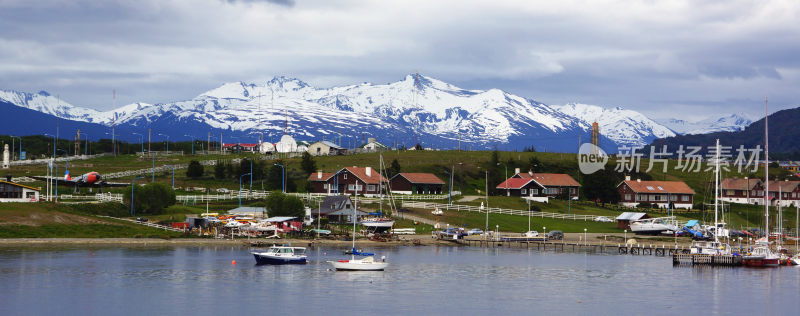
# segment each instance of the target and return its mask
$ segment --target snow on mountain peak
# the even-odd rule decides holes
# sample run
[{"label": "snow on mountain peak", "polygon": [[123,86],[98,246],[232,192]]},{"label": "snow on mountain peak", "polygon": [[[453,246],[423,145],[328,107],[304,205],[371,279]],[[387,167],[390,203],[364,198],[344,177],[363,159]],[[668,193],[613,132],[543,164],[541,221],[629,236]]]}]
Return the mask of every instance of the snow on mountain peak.
[{"label": "snow on mountain peak", "polygon": [[590,125],[596,121],[600,128],[600,133],[620,144],[624,144],[630,146],[640,146],[648,144],[654,139],[666,137],[675,136],[675,133],[668,128],[648,118],[639,112],[631,110],[626,110],[619,106],[609,109],[600,106],[576,103],[567,103],[569,104],[552,107],[564,113],[575,117]]},{"label": "snow on mountain peak", "polygon": [[691,134],[703,134],[721,131],[740,131],[752,123],[752,119],[739,114],[731,114],[718,117],[713,117],[694,122],[676,119],[671,119],[661,120],[661,123],[677,133],[682,135]]}]

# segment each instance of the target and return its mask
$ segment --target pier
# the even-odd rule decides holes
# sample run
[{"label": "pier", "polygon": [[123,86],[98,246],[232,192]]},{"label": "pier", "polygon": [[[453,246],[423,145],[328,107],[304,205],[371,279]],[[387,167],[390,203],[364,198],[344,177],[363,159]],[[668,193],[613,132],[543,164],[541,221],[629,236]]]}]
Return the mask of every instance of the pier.
[{"label": "pier", "polygon": [[643,244],[633,244],[629,245],[623,244],[592,243],[570,242],[550,242],[542,240],[509,239],[489,240],[465,239],[460,239],[452,241],[465,246],[498,248],[499,247],[507,247],[533,249],[544,251],[548,250],[566,252],[566,251],[577,252],[604,253],[626,255],[648,255],[664,257],[668,255],[671,256],[678,254],[689,254],[689,248],[673,247],[668,247],[665,245]]}]

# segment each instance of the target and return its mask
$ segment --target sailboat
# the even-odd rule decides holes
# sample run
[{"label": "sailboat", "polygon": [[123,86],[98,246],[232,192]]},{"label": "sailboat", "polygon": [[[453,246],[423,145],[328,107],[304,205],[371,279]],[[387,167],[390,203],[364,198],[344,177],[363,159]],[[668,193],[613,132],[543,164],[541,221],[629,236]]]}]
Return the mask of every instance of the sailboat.
[{"label": "sailboat", "polygon": [[731,250],[730,245],[719,241],[720,231],[722,230],[718,219],[719,207],[719,200],[720,160],[720,148],[719,139],[716,140],[715,155],[715,195],[714,208],[715,212],[714,216],[715,224],[715,229],[713,235],[715,240],[711,241],[693,241],[690,247],[690,253],[693,254],[718,255],[731,255]]},{"label": "sailboat", "polygon": [[769,206],[770,202],[769,193],[769,172],[768,137],[768,119],[767,104],[765,99],[765,192],[764,196],[765,214],[765,237],[762,238],[756,241],[756,245],[750,253],[742,257],[742,261],[744,265],[754,267],[759,267],[778,266],[780,262],[778,256],[771,251],[769,239]]},{"label": "sailboat", "polygon": [[377,215],[377,217],[362,219],[361,225],[362,225],[371,233],[385,233],[391,230],[395,222],[393,219],[383,217],[382,209],[383,203],[383,194],[384,190],[383,183],[383,177],[385,168],[383,163],[382,154],[379,154],[379,191],[380,199],[379,206],[379,210],[378,214],[372,213],[369,215]]},{"label": "sailboat", "polygon": [[[356,250],[355,243],[357,216],[357,199],[355,199],[355,204],[353,208],[353,227],[352,250],[350,259],[346,259],[334,261],[329,261],[337,271],[383,271],[388,265],[388,263],[383,256],[380,261],[375,261],[373,253],[367,253]],[[356,256],[363,256],[363,258],[356,259]]]}]

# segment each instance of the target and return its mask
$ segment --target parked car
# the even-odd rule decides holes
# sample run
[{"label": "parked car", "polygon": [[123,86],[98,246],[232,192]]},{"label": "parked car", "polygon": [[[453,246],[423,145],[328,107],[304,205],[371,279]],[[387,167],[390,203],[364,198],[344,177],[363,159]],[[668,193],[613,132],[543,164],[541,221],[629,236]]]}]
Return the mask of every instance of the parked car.
[{"label": "parked car", "polygon": [[528,232],[521,234],[525,237],[529,237],[527,238],[534,237],[538,237],[539,235],[540,234],[536,231],[528,231]]},{"label": "parked car", "polygon": [[547,237],[548,239],[557,240],[562,240],[564,236],[562,231],[558,230],[554,230],[549,232],[548,231]]},{"label": "parked car", "polygon": [[136,221],[142,222],[146,222],[148,221],[147,219],[142,217],[138,217],[137,219],[136,217]]},{"label": "parked car", "polygon": [[613,222],[613,220],[607,217],[603,216],[597,216],[594,220],[594,221],[599,222]]},{"label": "parked car", "polygon": [[483,231],[481,229],[475,228],[468,231],[467,232],[468,235],[482,235],[483,233]]}]

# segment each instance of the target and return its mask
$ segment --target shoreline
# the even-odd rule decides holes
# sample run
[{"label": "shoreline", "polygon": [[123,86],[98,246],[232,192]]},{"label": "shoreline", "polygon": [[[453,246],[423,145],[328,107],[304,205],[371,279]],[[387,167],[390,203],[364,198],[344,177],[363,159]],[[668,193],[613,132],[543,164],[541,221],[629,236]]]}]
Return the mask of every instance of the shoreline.
[{"label": "shoreline", "polygon": [[[339,246],[347,248],[351,247],[352,241],[348,240],[320,239],[282,239],[248,238],[226,239],[200,238],[172,238],[168,239],[156,238],[1,238],[0,247],[31,246],[136,246],[227,246],[250,247],[254,242],[264,246],[272,244],[291,244],[301,246]],[[456,247],[465,245],[448,240],[436,240],[427,234],[400,236],[398,240],[386,241],[373,241],[365,239],[355,240],[358,246],[447,246]],[[590,244],[601,244],[610,245],[623,244],[623,234],[600,234],[596,233],[587,235]],[[667,241],[662,238],[658,240],[651,240],[645,236],[629,235],[629,239],[634,239],[641,244],[673,245],[672,241]],[[577,243],[582,242],[583,233],[565,233],[564,239],[549,241],[553,243]],[[692,241],[678,239],[677,245],[688,246]]]}]

